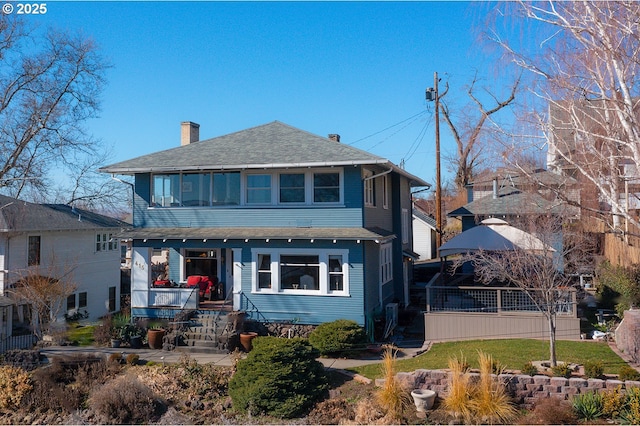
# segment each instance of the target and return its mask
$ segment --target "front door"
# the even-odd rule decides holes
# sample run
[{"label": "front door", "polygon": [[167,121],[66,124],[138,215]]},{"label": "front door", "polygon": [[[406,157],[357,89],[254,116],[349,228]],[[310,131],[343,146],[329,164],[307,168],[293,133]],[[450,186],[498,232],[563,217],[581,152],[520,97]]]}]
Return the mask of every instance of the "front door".
[{"label": "front door", "polygon": [[221,277],[219,276],[220,266],[220,249],[185,249],[185,270],[185,280],[190,276],[197,275],[202,276],[206,276],[213,280],[216,278],[218,279],[214,281],[219,281]]}]

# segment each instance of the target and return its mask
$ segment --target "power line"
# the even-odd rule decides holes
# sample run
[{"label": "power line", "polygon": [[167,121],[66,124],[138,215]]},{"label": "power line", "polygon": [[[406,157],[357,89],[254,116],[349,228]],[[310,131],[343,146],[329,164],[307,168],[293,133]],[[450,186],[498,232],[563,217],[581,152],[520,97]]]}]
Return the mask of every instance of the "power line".
[{"label": "power line", "polygon": [[[362,141],[370,138],[386,131],[402,124],[410,120],[414,120],[391,135],[397,134],[399,131],[405,128],[410,124],[412,124],[415,119],[420,116],[426,114],[426,110],[422,110],[416,114],[386,128],[352,142],[346,145],[354,145]],[[372,148],[378,145],[389,137],[371,147]]]},{"label": "power line", "polygon": [[412,156],[416,153],[422,142],[427,132],[426,132],[428,128],[431,123],[431,119],[425,123],[425,124],[416,138],[412,144],[409,148],[405,157],[401,160],[406,162],[406,161],[410,160]]}]

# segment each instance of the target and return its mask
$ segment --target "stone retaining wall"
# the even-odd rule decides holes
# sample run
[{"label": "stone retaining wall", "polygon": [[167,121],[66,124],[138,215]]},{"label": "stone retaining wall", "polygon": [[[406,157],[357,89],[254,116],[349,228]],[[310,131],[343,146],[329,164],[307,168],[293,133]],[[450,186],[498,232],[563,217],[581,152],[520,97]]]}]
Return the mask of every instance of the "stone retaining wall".
[{"label": "stone retaining wall", "polygon": [[[526,408],[532,408],[538,399],[553,397],[564,399],[569,399],[574,395],[595,391],[612,390],[620,386],[623,390],[632,387],[640,387],[640,381],[603,380],[599,379],[585,379],[577,377],[568,378],[539,375],[534,376],[509,374],[501,374],[497,377],[505,384],[511,396],[515,399],[516,403]],[[402,384],[412,389],[429,389],[437,392],[438,397],[443,398],[447,393],[449,372],[445,370],[426,370],[422,369],[409,373],[398,373],[397,377]],[[470,373],[472,380],[480,379],[480,373]]]}]

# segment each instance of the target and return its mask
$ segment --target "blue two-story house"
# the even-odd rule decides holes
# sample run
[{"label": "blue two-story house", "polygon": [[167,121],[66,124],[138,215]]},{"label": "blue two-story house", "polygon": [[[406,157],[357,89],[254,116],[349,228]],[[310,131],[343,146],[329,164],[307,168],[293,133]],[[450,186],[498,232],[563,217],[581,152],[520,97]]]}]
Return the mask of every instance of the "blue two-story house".
[{"label": "blue two-story house", "polygon": [[[373,319],[390,302],[408,303],[408,290],[412,256],[412,188],[430,186],[426,182],[382,158],[341,143],[337,134],[321,137],[276,121],[267,124],[199,142],[199,124],[183,122],[181,146],[103,167],[101,172],[134,176],[133,227],[124,237],[132,241],[132,315],[140,317],[158,317],[198,303],[196,292],[184,286],[193,274],[220,280],[223,296],[232,301],[234,310],[243,310],[249,306],[270,322],[296,321],[302,324],[317,324],[341,318],[351,319],[371,330]],[[155,286],[157,266],[152,264],[152,255],[161,249],[168,250],[168,261],[164,272],[178,287]]]}]

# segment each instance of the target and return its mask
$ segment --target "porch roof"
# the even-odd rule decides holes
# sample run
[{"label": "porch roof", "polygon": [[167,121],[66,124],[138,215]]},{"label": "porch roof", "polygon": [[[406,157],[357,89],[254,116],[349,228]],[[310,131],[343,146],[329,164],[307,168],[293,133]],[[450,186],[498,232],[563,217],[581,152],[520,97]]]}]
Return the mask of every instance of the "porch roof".
[{"label": "porch roof", "polygon": [[127,230],[118,235],[119,238],[164,240],[187,239],[231,240],[246,239],[253,240],[262,239],[285,240],[292,239],[343,240],[359,240],[383,242],[391,240],[397,237],[392,232],[378,228],[367,228],[355,227],[351,228],[283,227],[222,227],[218,228],[135,228]]}]

